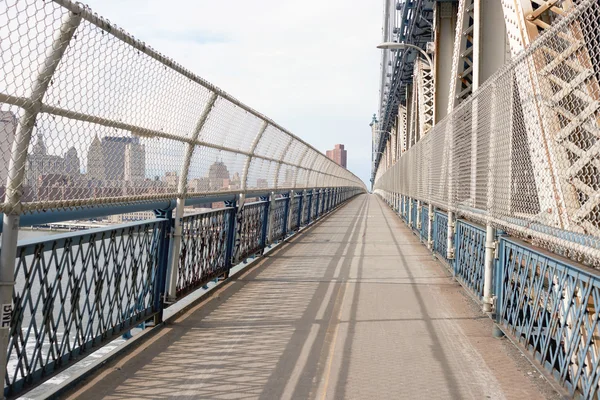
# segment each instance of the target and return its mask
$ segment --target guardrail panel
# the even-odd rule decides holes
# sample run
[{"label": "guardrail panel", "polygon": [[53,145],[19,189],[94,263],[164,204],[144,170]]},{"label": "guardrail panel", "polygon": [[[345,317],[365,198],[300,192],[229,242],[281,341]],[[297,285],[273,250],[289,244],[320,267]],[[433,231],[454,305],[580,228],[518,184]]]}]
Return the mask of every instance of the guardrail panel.
[{"label": "guardrail panel", "polygon": [[573,394],[585,398],[596,398],[600,393],[598,384],[600,377],[600,329],[598,315],[600,307],[600,277],[596,272],[575,265],[570,262],[535,249],[521,242],[503,237],[500,240],[500,258],[498,274],[496,279],[497,315],[498,322],[529,351],[532,355]]},{"label": "guardrail panel", "polygon": [[449,266],[452,264],[450,260],[447,259],[447,242],[448,234],[447,236],[448,226],[448,216],[443,212],[437,209],[434,214],[434,242],[433,244],[434,252],[440,256],[447,264]]},{"label": "guardrail panel", "polygon": [[204,285],[212,279],[227,272],[228,268],[226,257],[226,248],[228,241],[230,219],[234,218],[235,208],[228,208],[216,211],[192,215],[184,217],[182,223],[183,227],[182,232],[181,248],[179,256],[177,287],[177,296],[180,297],[193,290]]},{"label": "guardrail panel", "polygon": [[240,241],[238,250],[239,258],[243,259],[253,255],[261,251],[261,243],[263,232],[263,226],[265,218],[265,214],[267,211],[268,201],[262,201],[260,202],[252,203],[244,206],[243,211],[243,215],[240,230]]},{"label": "guardrail panel", "polygon": [[483,294],[485,259],[485,241],[486,233],[485,229],[474,224],[458,219],[456,228],[458,232],[456,236],[457,240],[455,245],[457,249],[455,253],[455,276],[460,280],[475,294],[481,299]]},{"label": "guardrail panel", "polygon": [[155,306],[155,282],[162,281],[157,275],[167,272],[158,270],[159,247],[170,221],[159,219],[147,222],[128,224],[116,227],[97,229],[82,233],[72,233],[47,237],[37,240],[20,242],[18,248],[13,299],[14,306],[9,336],[7,373],[5,383],[5,395],[11,395],[35,384],[47,376],[65,368],[92,349],[107,343],[118,335],[143,322],[159,311]]},{"label": "guardrail panel", "polygon": [[273,223],[272,232],[272,236],[271,240],[276,241],[282,239],[286,234],[285,230],[286,224],[286,210],[288,198],[280,198],[275,201],[273,206],[272,213],[272,218],[271,222]]}]

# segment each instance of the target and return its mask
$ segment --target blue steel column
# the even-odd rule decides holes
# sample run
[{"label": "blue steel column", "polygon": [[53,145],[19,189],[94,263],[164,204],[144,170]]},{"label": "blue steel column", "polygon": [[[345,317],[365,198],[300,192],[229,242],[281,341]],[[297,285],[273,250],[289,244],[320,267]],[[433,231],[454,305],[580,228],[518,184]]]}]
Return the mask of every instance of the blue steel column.
[{"label": "blue steel column", "polygon": [[316,204],[315,211],[315,219],[319,219],[320,215],[320,207],[322,203],[322,189],[318,189],[317,194]]},{"label": "blue steel column", "polygon": [[231,269],[233,262],[234,248],[235,244],[236,226],[236,217],[237,203],[235,199],[233,201],[229,201],[225,202],[225,206],[232,208],[228,212],[227,235],[225,255],[225,265],[227,269],[224,278],[228,278],[229,274],[229,270]]},{"label": "blue steel column", "polygon": [[163,314],[165,295],[167,288],[167,272],[169,269],[169,253],[171,246],[172,233],[174,225],[174,220],[172,214],[172,210],[154,210],[155,214],[157,218],[166,218],[167,220],[162,225],[163,227],[158,235],[154,236],[153,240],[158,240],[158,252],[157,263],[158,261],[154,285],[154,309],[157,313],[154,318],[155,326],[163,321]]},{"label": "blue steel column", "polygon": [[298,211],[297,220],[297,229],[299,230],[302,225],[302,218],[304,202],[305,192],[304,190],[301,195],[299,197]]},{"label": "blue steel column", "polygon": [[310,223],[311,219],[311,215],[313,196],[314,190],[311,190],[309,194],[307,195],[309,196],[308,203],[308,208],[306,224],[307,225]]},{"label": "blue steel column", "polygon": [[283,241],[287,235],[288,227],[288,221],[289,217],[291,200],[290,193],[285,193],[281,196],[283,196],[285,203],[283,210],[283,224],[281,227],[281,240]]},{"label": "blue steel column", "polygon": [[264,212],[262,224],[262,229],[260,243],[261,250],[261,254],[264,254],[264,249],[266,245],[269,222],[270,199],[273,196],[264,196],[260,197],[260,201],[264,201]]}]

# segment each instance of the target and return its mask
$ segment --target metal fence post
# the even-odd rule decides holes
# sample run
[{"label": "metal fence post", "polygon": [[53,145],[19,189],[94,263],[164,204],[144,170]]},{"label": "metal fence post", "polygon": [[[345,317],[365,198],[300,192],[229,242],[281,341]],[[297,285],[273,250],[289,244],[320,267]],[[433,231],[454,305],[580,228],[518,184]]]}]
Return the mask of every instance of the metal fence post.
[{"label": "metal fence post", "polygon": [[172,231],[174,224],[172,213],[172,210],[154,210],[155,214],[157,218],[165,218],[168,220],[163,223],[163,227],[157,239],[159,240],[157,262],[158,262],[155,280],[154,297],[154,307],[157,312],[154,318],[155,326],[163,321],[163,312],[165,301],[165,296],[167,289],[167,273],[169,269],[169,261],[172,237]]},{"label": "metal fence post", "polygon": [[417,230],[420,230],[421,229],[422,221],[422,202],[419,200],[417,200],[416,220],[416,226]]},{"label": "metal fence post", "polygon": [[413,202],[411,198],[409,196],[408,201],[408,210],[407,221],[409,226],[412,226],[412,214]]},{"label": "metal fence post", "polygon": [[281,240],[283,241],[286,238],[288,230],[289,224],[289,220],[290,210],[293,198],[292,196],[294,191],[290,191],[292,192],[283,195],[285,199],[284,213],[283,220],[282,232],[282,236]]},{"label": "metal fence post", "polygon": [[236,198],[232,201],[225,202],[225,207],[231,207],[228,213],[227,230],[227,237],[225,255],[225,265],[227,269],[224,278],[229,278],[229,270],[232,268],[233,264],[234,247],[236,242],[235,240],[236,232],[236,223],[237,205]]},{"label": "metal fence post", "polygon": [[301,196],[300,194],[299,199],[297,221],[297,229],[299,230],[302,225],[302,219],[304,203],[305,191],[303,190]]},{"label": "metal fence post", "polygon": [[427,234],[428,238],[427,241],[427,245],[428,249],[433,250],[433,230],[434,212],[434,208],[431,202],[428,206],[428,221]]},{"label": "metal fence post", "polygon": [[5,198],[8,208],[3,217],[3,226],[1,242],[0,263],[0,302],[2,322],[0,326],[0,376],[4,379],[6,372],[9,335],[12,323],[14,278],[18,240],[18,233],[21,212],[20,208],[27,155],[32,133],[47,89],[59,63],[81,21],[80,6],[76,5],[78,12],[69,12],[64,19],[60,28],[55,35],[53,42],[34,82],[30,97],[31,105],[23,106],[25,110],[20,120],[20,127],[13,141],[8,169],[8,178],[6,183]]},{"label": "metal fence post", "polygon": [[308,225],[310,223],[311,219],[312,209],[312,205],[314,193],[314,189],[311,189],[311,193],[306,195],[310,198],[308,198],[308,203],[307,216],[306,225]]},{"label": "metal fence post", "polygon": [[264,211],[262,225],[261,239],[260,240],[261,254],[263,254],[267,242],[267,238],[269,226],[270,203],[270,198],[274,196],[264,196],[260,197],[260,201],[264,201]]},{"label": "metal fence post", "polygon": [[275,192],[271,192],[269,203],[268,214],[268,220],[267,235],[265,243],[265,246],[272,244],[273,240],[273,230],[275,225],[274,221],[275,215],[274,213],[275,209],[275,201],[276,197],[274,193]]},{"label": "metal fence post", "polygon": [[317,194],[315,206],[315,220],[318,220],[320,217],[320,208],[322,201],[322,189],[318,189],[317,192]]},{"label": "metal fence post", "polygon": [[453,260],[455,252],[454,247],[455,220],[454,212],[448,211],[447,241],[447,260]]},{"label": "metal fence post", "polygon": [[483,303],[483,312],[492,312],[492,285],[494,260],[496,249],[496,230],[489,222],[486,226],[485,257]]}]

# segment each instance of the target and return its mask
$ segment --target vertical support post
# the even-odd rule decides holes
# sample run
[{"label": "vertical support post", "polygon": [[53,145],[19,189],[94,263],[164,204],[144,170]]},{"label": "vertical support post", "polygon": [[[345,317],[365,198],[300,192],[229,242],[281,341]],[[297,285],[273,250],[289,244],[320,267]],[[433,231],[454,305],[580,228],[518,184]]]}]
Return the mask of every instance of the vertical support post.
[{"label": "vertical support post", "polygon": [[299,230],[302,225],[302,218],[304,205],[305,191],[304,189],[302,192],[302,193],[299,198],[298,212],[297,219],[297,229]]},{"label": "vertical support post", "polygon": [[267,245],[271,245],[273,242],[273,232],[275,224],[274,222],[275,214],[275,203],[276,197],[274,193],[275,192],[271,192],[269,204],[268,221],[267,237],[265,242],[265,246]]},{"label": "vertical support post", "polygon": [[494,260],[496,248],[496,230],[489,222],[486,226],[485,256],[485,260],[483,298],[483,312],[491,312],[493,303],[492,294]]},{"label": "vertical support post", "polygon": [[[16,262],[18,239],[18,230],[20,222],[22,189],[28,150],[34,126],[45,95],[51,80],[71,40],[81,21],[80,6],[76,5],[78,12],[71,12],[66,15],[60,28],[55,35],[52,46],[39,70],[31,92],[31,104],[26,107],[20,122],[20,126],[12,145],[6,187],[5,201],[8,207],[3,217],[3,227],[1,240],[0,265],[0,306],[3,312],[11,313],[13,308],[14,271]],[[13,322],[6,324],[4,320],[0,330],[0,375],[3,379],[6,375],[7,353],[10,329]]]},{"label": "vertical support post", "polygon": [[311,220],[312,208],[314,193],[314,189],[312,189],[310,194],[308,194],[309,198],[308,199],[308,203],[307,216],[306,225],[308,225],[309,224]]},{"label": "vertical support post", "polygon": [[227,233],[227,237],[225,255],[225,265],[227,269],[224,278],[229,278],[229,270],[233,267],[233,262],[234,248],[236,243],[235,239],[236,233],[236,227],[237,203],[235,197],[234,200],[224,204],[232,209],[228,210]]},{"label": "vertical support post", "polygon": [[433,250],[433,230],[434,212],[434,208],[431,202],[428,206],[428,217],[427,238],[427,245],[428,249]]},{"label": "vertical support post", "polygon": [[411,198],[409,196],[408,201],[408,214],[407,219],[409,227],[410,226],[412,226],[412,212],[413,202]]},{"label": "vertical support post", "polygon": [[454,239],[455,217],[454,212],[448,210],[447,238],[447,259],[452,260],[454,259]]},{"label": "vertical support post", "polygon": [[285,201],[284,212],[283,221],[282,232],[282,236],[281,240],[283,241],[286,238],[288,230],[289,224],[289,216],[290,212],[291,204],[293,197],[290,196],[290,194],[293,194],[293,191],[284,195]]},{"label": "vertical support post", "polygon": [[420,200],[418,200],[417,203],[416,225],[417,230],[419,230],[421,229],[422,221],[422,204]]},{"label": "vertical support post", "polygon": [[171,234],[173,226],[172,210],[165,211],[163,210],[155,210],[155,214],[157,218],[166,218],[160,233],[156,238],[159,242],[158,247],[158,260],[157,271],[155,279],[154,302],[154,307],[157,313],[154,317],[154,322],[156,326],[163,321],[163,313],[167,279],[169,266],[169,252],[171,248]]},{"label": "vertical support post", "polygon": [[171,252],[172,256],[171,259],[169,285],[168,292],[169,301],[175,301],[176,297],[176,287],[178,275],[179,255],[181,247],[182,222],[185,204],[185,196],[187,192],[187,180],[190,166],[195,146],[195,142],[200,134],[217,99],[218,95],[213,92],[202,112],[193,132],[191,138],[191,142],[187,144],[184,160],[179,178],[178,187],[178,195],[174,222],[173,239],[171,243],[172,248]]},{"label": "vertical support post", "polygon": [[295,201],[295,198],[296,194],[294,190],[290,190],[289,195],[288,193],[289,199],[286,209],[286,222],[283,240],[287,237],[289,231],[289,227],[292,226],[292,221],[295,217],[291,211],[293,202]]},{"label": "vertical support post", "polygon": [[261,236],[260,241],[261,253],[263,255],[267,240],[269,225],[270,217],[269,219],[270,211],[271,207],[270,207],[272,195],[270,196],[265,196],[260,198],[261,201],[264,201],[264,212],[263,216]]}]

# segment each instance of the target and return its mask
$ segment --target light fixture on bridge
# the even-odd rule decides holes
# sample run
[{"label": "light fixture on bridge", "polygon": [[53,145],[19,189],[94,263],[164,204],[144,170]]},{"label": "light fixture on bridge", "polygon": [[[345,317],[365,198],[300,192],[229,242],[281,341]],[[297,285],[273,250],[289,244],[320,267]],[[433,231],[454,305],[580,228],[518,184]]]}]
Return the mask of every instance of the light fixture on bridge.
[{"label": "light fixture on bridge", "polygon": [[406,43],[388,42],[384,42],[377,46],[377,48],[385,50],[389,50],[406,49],[408,48],[415,49],[421,53],[426,59],[430,67],[433,68],[433,64],[431,59],[429,55],[423,50],[419,47],[411,44]]}]

